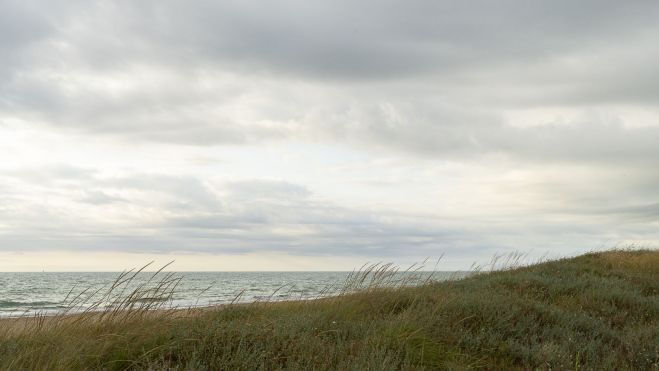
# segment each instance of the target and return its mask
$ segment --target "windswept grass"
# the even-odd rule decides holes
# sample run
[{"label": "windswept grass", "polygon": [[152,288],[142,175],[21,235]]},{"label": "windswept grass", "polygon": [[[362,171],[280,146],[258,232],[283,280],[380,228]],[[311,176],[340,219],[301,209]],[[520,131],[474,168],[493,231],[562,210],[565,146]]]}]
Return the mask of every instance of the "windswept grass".
[{"label": "windswept grass", "polygon": [[430,278],[414,282],[395,281],[390,266],[370,266],[352,274],[340,295],[316,300],[284,302],[263,302],[184,311],[153,310],[156,301],[146,300],[168,292],[175,283],[171,276],[153,293],[146,286],[122,296],[108,295],[105,301],[118,303],[100,313],[93,311],[32,319],[2,320],[0,326],[0,369],[178,369],[213,370],[335,369],[339,370],[440,369],[613,369],[646,370],[659,369],[659,251],[630,251],[616,250],[510,269],[520,258],[515,258],[502,266],[500,258],[479,273],[457,281],[435,282]]}]

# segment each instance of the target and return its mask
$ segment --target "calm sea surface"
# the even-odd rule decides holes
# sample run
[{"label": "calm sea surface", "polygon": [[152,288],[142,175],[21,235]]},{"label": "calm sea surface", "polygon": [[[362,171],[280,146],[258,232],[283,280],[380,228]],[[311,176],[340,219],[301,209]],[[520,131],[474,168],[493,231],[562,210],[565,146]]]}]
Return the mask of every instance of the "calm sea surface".
[{"label": "calm sea surface", "polygon": [[[28,315],[39,313],[55,313],[74,306],[76,311],[84,310],[94,303],[101,303],[100,308],[110,306],[113,301],[120,297],[124,297],[138,288],[143,292],[138,299],[144,302],[150,300],[161,301],[165,307],[174,306],[180,307],[201,306],[237,302],[250,302],[262,300],[279,300],[308,299],[324,295],[336,294],[345,282],[350,272],[187,272],[168,275],[161,273],[154,277],[152,273],[144,272],[110,290],[120,273],[63,273],[59,272],[47,273],[0,273],[0,317]],[[419,273],[414,279],[424,278],[432,274],[432,279],[441,280],[464,276],[464,273],[447,272]],[[412,273],[398,273],[396,279],[411,278]]]}]

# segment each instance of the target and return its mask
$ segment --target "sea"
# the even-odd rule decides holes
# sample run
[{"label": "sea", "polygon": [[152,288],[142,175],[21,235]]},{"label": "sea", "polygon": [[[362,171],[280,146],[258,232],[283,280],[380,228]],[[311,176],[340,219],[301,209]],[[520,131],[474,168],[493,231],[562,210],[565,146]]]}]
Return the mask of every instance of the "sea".
[{"label": "sea", "polygon": [[102,310],[112,306],[132,304],[146,305],[150,308],[190,308],[232,303],[246,303],[260,301],[301,300],[337,295],[349,287],[353,289],[369,285],[375,280],[381,285],[413,284],[428,280],[444,280],[464,277],[467,272],[403,272],[365,276],[349,272],[163,272],[156,273],[146,272],[23,272],[0,272],[0,317],[16,317],[43,314],[71,313],[94,310]]}]

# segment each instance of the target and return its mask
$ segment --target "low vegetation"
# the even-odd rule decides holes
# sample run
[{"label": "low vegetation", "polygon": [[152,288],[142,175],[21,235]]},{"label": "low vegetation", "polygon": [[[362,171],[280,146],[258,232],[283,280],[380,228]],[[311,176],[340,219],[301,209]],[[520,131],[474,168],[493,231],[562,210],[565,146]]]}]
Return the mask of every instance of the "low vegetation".
[{"label": "low vegetation", "polygon": [[[0,369],[161,369],[228,370],[324,369],[353,370],[494,369],[659,370],[659,250],[615,250],[526,266],[475,274],[460,280],[440,282],[424,281],[416,285],[383,283],[389,275],[377,267],[355,274],[341,295],[316,300],[243,304],[193,310],[153,310],[149,300],[125,300],[113,310],[0,321]],[[134,302],[149,303],[135,307]]]}]

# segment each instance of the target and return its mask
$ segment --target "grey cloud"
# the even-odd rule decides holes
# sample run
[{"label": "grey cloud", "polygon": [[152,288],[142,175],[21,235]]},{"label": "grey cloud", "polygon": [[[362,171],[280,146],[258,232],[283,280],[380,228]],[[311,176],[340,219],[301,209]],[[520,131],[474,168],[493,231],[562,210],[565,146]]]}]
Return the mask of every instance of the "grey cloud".
[{"label": "grey cloud", "polygon": [[[71,198],[92,211],[101,212],[101,208],[113,208],[111,219],[84,219],[71,210],[81,210],[76,204],[62,209],[37,202],[25,203],[18,199],[8,200],[10,205],[22,202],[21,208],[0,209],[0,219],[10,224],[10,233],[0,235],[3,249],[102,249],[107,248],[140,252],[166,252],[171,251],[233,253],[242,253],[264,251],[279,251],[316,256],[330,254],[346,255],[395,256],[400,254],[399,246],[410,246],[417,254],[435,249],[457,239],[460,232],[454,228],[440,228],[423,223],[415,223],[391,213],[378,215],[314,200],[310,191],[302,186],[285,182],[253,180],[216,185],[217,194],[194,178],[186,177],[171,177],[141,174],[130,177],[82,179],[78,185],[85,190],[83,199],[78,198],[79,192],[57,186],[50,197],[59,205],[58,197]],[[184,204],[195,205],[188,208],[175,207],[150,196],[163,192]],[[150,220],[135,219],[135,213],[153,213],[155,209],[157,217]],[[140,192],[137,196],[121,194],[126,189]]]},{"label": "grey cloud", "polygon": [[[139,174],[141,175],[114,178],[100,179],[96,185],[117,190],[132,190],[147,194],[152,193],[159,193],[170,197],[171,201],[165,207],[177,209],[213,209],[221,206],[221,202],[216,193],[210,187],[200,180],[194,177],[187,177],[163,175],[151,174]],[[139,200],[132,200],[138,203]]]},{"label": "grey cloud", "polygon": [[57,182],[79,182],[89,180],[96,176],[96,171],[92,169],[64,164],[52,164],[48,166],[17,168],[0,172],[0,176],[4,176],[16,180],[42,186],[48,186]]},{"label": "grey cloud", "polygon": [[39,14],[38,10],[21,1],[3,1],[3,11],[0,15],[0,38],[3,48],[9,49],[11,47],[20,46],[28,44],[32,41],[37,40],[46,35],[50,28],[47,25],[43,16]]},{"label": "grey cloud", "polygon": [[[648,28],[659,13],[653,1],[638,1],[632,7],[614,1],[554,2],[533,1],[522,4],[516,1],[493,3],[485,1],[462,3],[415,1],[411,2],[381,1],[314,3],[292,0],[269,4],[258,4],[203,1],[192,3],[186,1],[128,2],[90,6],[91,9],[71,9],[79,26],[83,14],[92,16],[81,24],[91,32],[79,34],[73,39],[82,50],[82,54],[94,64],[100,63],[94,54],[106,55],[121,63],[123,55],[130,53],[137,58],[162,58],[180,63],[189,63],[191,59],[211,63],[215,61],[238,68],[245,66],[251,69],[273,69],[294,74],[305,73],[323,77],[352,78],[377,77],[470,67],[485,60],[495,64],[502,61],[541,58],[557,53],[586,48],[603,40],[616,42]],[[80,29],[65,24],[58,27],[65,36]]]},{"label": "grey cloud", "polygon": [[[200,145],[244,144],[299,138],[325,141],[332,139],[432,155],[476,155],[499,152],[553,159],[574,154],[575,159],[620,156],[642,157],[656,154],[649,146],[658,136],[655,128],[632,131],[595,119],[571,128],[555,126],[520,130],[506,126],[502,110],[551,105],[583,106],[588,111],[595,104],[623,104],[653,106],[659,96],[657,76],[653,67],[659,59],[657,15],[659,8],[653,1],[640,1],[631,6],[614,1],[556,2],[477,2],[459,3],[417,1],[407,2],[383,1],[313,3],[290,0],[271,5],[204,1],[174,1],[109,3],[65,2],[47,6],[41,2],[9,3],[5,14],[15,17],[6,24],[11,55],[25,57],[22,63],[2,67],[8,75],[0,82],[0,117],[18,118],[95,135],[107,135],[124,139]],[[235,112],[251,112],[250,117],[237,117]],[[36,47],[24,49],[35,40],[41,40]],[[115,80],[128,86],[109,87]],[[390,106],[400,117],[392,119],[390,110]],[[587,142],[576,138],[593,137]]]},{"label": "grey cloud", "polygon": [[221,202],[215,191],[202,181],[194,177],[186,177],[156,174],[144,174],[116,177],[110,177],[104,176],[94,169],[60,164],[13,170],[7,170],[0,172],[0,177],[12,182],[43,189],[48,193],[65,197],[69,197],[73,200],[92,205],[103,205],[121,202],[144,206],[144,202],[139,197],[133,196],[129,198],[119,195],[123,192],[137,192],[138,196],[151,195],[163,195],[166,199],[165,204],[158,206],[173,209],[214,209],[221,206]]},{"label": "grey cloud", "polygon": [[[606,238],[615,241],[629,235],[652,236],[647,230],[638,230],[633,221],[624,220],[629,213],[653,213],[656,205],[650,205],[647,210],[617,208],[619,218],[606,221],[591,216],[588,222],[573,223],[574,218],[583,215],[592,205],[586,204],[554,220],[551,212],[536,214],[527,212],[521,221],[518,214],[443,218],[392,211],[365,211],[315,199],[313,191],[301,185],[279,181],[253,180],[221,184],[207,184],[193,177],[136,174],[119,178],[97,177],[80,177],[77,189],[83,189],[85,198],[80,199],[80,192],[54,181],[51,198],[56,206],[62,197],[79,201],[64,208],[17,198],[6,198],[0,210],[0,220],[10,228],[0,236],[3,249],[39,250],[60,248],[85,250],[104,249],[154,253],[173,252],[241,253],[267,251],[285,251],[289,253],[313,256],[335,255],[348,256],[370,256],[376,259],[437,256],[442,252],[459,254],[464,248],[474,255],[506,251],[512,246],[534,247],[556,251],[593,248],[593,242]],[[111,210],[110,218],[80,218],[103,211]],[[162,201],[160,194],[177,202]],[[144,214],[153,214],[152,218],[144,218]]]},{"label": "grey cloud", "polygon": [[611,164],[648,163],[659,157],[659,126],[632,128],[625,127],[625,122],[618,117],[609,117],[598,115],[587,115],[580,119],[568,122],[549,122],[528,127],[517,127],[507,124],[503,118],[491,111],[475,108],[471,110],[460,109],[430,102],[415,104],[400,102],[387,102],[383,104],[362,102],[357,105],[344,106],[334,117],[321,110],[307,119],[320,121],[324,118],[325,130],[337,140],[369,145],[386,151],[393,148],[404,152],[448,158],[480,157],[484,155],[497,154],[507,155],[521,161],[534,161],[599,162]]},{"label": "grey cloud", "polygon": [[630,205],[614,207],[602,207],[583,210],[584,214],[610,218],[616,220],[624,219],[629,222],[640,223],[659,223],[659,203],[655,202],[656,203]]},{"label": "grey cloud", "polygon": [[[493,185],[494,192],[502,194],[514,194],[524,209],[523,213],[530,219],[536,218],[543,221],[540,225],[539,236],[544,233],[543,228],[559,221],[574,220],[573,225],[558,223],[560,227],[550,233],[585,231],[594,234],[599,228],[602,235],[613,234],[642,236],[643,232],[633,230],[646,228],[645,233],[654,235],[655,228],[650,225],[659,222],[657,202],[659,198],[659,173],[649,172],[646,166],[628,167],[621,165],[581,165],[552,164],[547,166],[543,175],[536,174],[532,183],[511,184],[507,185],[503,182]],[[505,213],[500,212],[499,216],[505,219]]]},{"label": "grey cloud", "polygon": [[253,200],[266,199],[306,199],[312,192],[303,186],[283,181],[255,180],[247,181],[231,182],[225,186],[229,192],[230,196],[239,199]]},{"label": "grey cloud", "polygon": [[614,212],[618,212],[624,215],[635,218],[637,220],[646,221],[659,222],[659,203],[650,204],[633,206],[621,208],[617,210],[613,210]]},{"label": "grey cloud", "polygon": [[126,198],[119,197],[100,191],[86,191],[84,196],[78,199],[79,202],[87,203],[95,205],[104,205],[116,203],[121,202],[127,202]]},{"label": "grey cloud", "polygon": [[13,1],[9,0],[2,3],[2,12],[0,12],[0,58],[3,62],[3,66],[0,70],[0,88],[4,79],[8,78],[7,74],[13,72],[15,68],[20,68],[17,64],[30,62],[23,59],[23,53],[27,52],[31,46],[46,38],[53,29],[48,23],[46,17],[40,13],[40,8],[29,5],[22,1]]},{"label": "grey cloud", "polygon": [[[303,202],[291,202],[287,205],[262,201],[234,209],[232,204],[238,200],[228,200],[230,213],[193,215],[168,219],[160,226],[170,239],[189,242],[180,244],[179,249],[187,249],[207,251],[236,252],[283,251],[290,253],[309,255],[323,255],[327,254],[346,255],[395,256],[407,254],[412,250],[416,254],[429,253],[440,247],[446,248],[458,239],[460,232],[449,228],[426,228],[398,222],[386,221],[382,218],[354,210],[325,206],[317,204],[310,205]],[[410,250],[400,251],[401,246],[408,246]],[[351,220],[345,220],[347,214]]]}]

